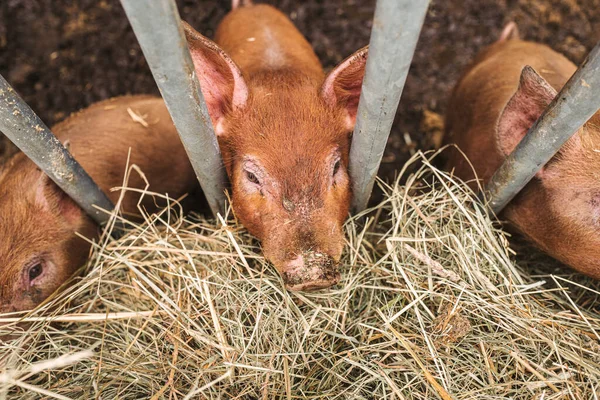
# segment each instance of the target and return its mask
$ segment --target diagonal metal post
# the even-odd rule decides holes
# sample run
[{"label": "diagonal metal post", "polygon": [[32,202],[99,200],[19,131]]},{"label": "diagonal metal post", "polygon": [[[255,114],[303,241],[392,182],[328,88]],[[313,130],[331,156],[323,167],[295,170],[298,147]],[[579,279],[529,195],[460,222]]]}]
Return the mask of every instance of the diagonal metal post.
[{"label": "diagonal metal post", "polygon": [[516,196],[545,164],[555,155],[566,141],[576,133],[578,129],[594,115],[600,108],[600,42],[590,53],[588,57],[570,79],[525,136],[492,177],[485,189],[490,200],[490,206],[493,212],[497,214]]},{"label": "diagonal metal post", "polygon": [[111,215],[93,206],[109,211],[115,208],[113,204],[81,166],[28,105],[15,91],[0,74],[0,130],[28,157],[44,172],[92,218],[97,224],[105,224]]},{"label": "diagonal metal post", "polygon": [[181,24],[179,14],[174,0],[153,0],[149,1],[131,0],[120,0],[132,27],[182,141],[195,172],[213,213],[223,212],[225,201],[224,193],[226,178],[219,147],[195,71]]},{"label": "diagonal metal post", "polygon": [[352,140],[350,155],[350,173],[353,184],[353,207],[356,212],[366,208],[384,152],[416,46],[430,0],[377,0],[369,48],[369,55],[357,115],[357,120]]}]

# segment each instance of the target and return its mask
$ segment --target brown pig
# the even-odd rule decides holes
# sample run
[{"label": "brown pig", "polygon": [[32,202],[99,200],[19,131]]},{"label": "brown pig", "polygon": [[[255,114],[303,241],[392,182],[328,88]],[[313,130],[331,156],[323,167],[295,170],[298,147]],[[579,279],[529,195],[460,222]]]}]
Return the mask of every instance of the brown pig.
[{"label": "brown pig", "polygon": [[[507,156],[515,147],[576,70],[576,65],[545,45],[519,40],[515,24],[510,23],[505,29],[500,39],[482,52],[468,68],[453,91],[448,107],[446,126],[447,142],[456,143],[469,159],[479,178],[486,184]],[[600,278],[600,154],[600,114],[595,114],[537,174],[534,178],[503,211],[502,217],[540,248],[552,256],[579,271],[596,278]],[[454,168],[456,174],[467,181],[474,177],[471,165],[457,152],[452,152],[448,168]]]},{"label": "brown pig", "polygon": [[232,205],[236,216],[250,232],[261,240],[264,253],[281,274],[288,290],[304,290],[322,288],[335,284],[341,278],[337,265],[345,243],[342,225],[349,212],[351,189],[348,172],[348,160],[351,134],[354,127],[367,54],[366,48],[360,50],[340,64],[325,77],[319,61],[310,45],[285,15],[269,5],[254,5],[247,1],[240,5],[234,0],[234,8],[219,25],[214,44],[186,24],[185,31],[196,70],[218,138],[226,169],[232,185]]},{"label": "brown pig", "polygon": [[[88,242],[76,236],[75,231],[89,238],[97,237],[99,230],[93,221],[31,161],[24,154],[16,154],[0,170],[0,312],[18,311],[31,309],[44,300],[68,279],[86,260],[90,247]],[[138,165],[149,181],[149,190],[160,193],[168,193],[171,197],[176,198],[197,188],[197,180],[162,99],[149,96],[128,96],[97,103],[75,114],[52,129],[61,142],[67,141],[70,151],[113,202],[118,200],[121,191],[109,191],[114,187],[122,186],[129,149],[131,154],[130,164]],[[139,194],[128,192],[123,199],[122,210],[125,214],[139,214],[138,208]],[[135,171],[130,177],[129,187],[143,189],[146,183]],[[145,196],[141,205],[149,212],[156,210],[157,205],[151,196]],[[136,113],[143,121],[134,121],[129,113]]]}]

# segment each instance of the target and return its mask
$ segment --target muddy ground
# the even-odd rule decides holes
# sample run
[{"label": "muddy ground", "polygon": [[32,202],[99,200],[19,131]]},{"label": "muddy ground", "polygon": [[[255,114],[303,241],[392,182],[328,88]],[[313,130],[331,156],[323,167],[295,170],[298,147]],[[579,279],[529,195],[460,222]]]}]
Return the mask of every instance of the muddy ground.
[{"label": "muddy ground", "polygon": [[[74,111],[99,100],[128,93],[159,93],[118,0],[0,0],[0,71],[48,125],[52,125]],[[495,40],[507,22],[516,20],[523,38],[544,42],[579,64],[600,37],[600,0],[432,0],[380,172],[382,178],[390,180],[415,149],[432,149],[440,142],[443,114],[446,108],[448,95],[461,70],[481,48]],[[357,49],[368,43],[375,0],[265,0],[283,10],[312,43],[324,66],[329,69]],[[219,21],[230,8],[229,0],[177,0],[182,17],[207,36],[211,37]],[[0,140],[0,154],[7,149]]]}]

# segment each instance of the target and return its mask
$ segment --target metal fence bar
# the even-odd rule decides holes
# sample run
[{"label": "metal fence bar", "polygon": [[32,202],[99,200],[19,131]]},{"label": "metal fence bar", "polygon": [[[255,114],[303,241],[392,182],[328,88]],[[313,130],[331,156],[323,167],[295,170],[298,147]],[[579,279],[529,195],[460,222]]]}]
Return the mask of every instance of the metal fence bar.
[{"label": "metal fence bar", "polygon": [[81,166],[35,113],[0,74],[0,130],[28,157],[43,171],[95,221],[100,224],[107,222],[110,215],[94,207],[94,205],[109,211],[115,207]]},{"label": "metal fence bar", "polygon": [[175,2],[171,0],[154,0],[150,1],[130,0],[120,0],[133,29],[178,132],[205,195],[213,213],[223,212],[225,201],[224,191],[226,178],[218,144],[199,84],[180,21],[180,17]]},{"label": "metal fence bar", "polygon": [[566,84],[525,136],[492,177],[485,189],[490,200],[490,207],[497,214],[516,196],[545,164],[555,155],[566,141],[588,120],[600,109],[600,43],[598,43],[584,62]]},{"label": "metal fence bar", "polygon": [[357,120],[353,136],[350,154],[350,171],[354,195],[353,206],[356,212],[366,208],[384,152],[389,135],[426,13],[430,0],[378,0],[375,11],[365,75],[357,115]]}]

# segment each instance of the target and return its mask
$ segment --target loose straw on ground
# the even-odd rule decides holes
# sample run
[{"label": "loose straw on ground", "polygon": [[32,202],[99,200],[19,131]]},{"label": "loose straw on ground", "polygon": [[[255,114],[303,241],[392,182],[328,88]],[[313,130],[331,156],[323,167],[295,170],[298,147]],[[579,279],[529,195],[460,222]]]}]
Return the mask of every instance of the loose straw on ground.
[{"label": "loose straw on ground", "polygon": [[490,220],[474,194],[455,178],[435,169],[424,154],[417,153],[393,185],[381,184],[386,199],[372,211],[368,224],[353,219],[346,224],[348,244],[342,264],[342,281],[334,288],[311,293],[286,292],[276,270],[263,259],[257,242],[231,220],[208,221],[198,218],[180,218],[174,206],[140,224],[130,224],[118,241],[109,238],[96,248],[82,278],[49,303],[28,315],[0,315],[0,399],[70,398],[168,399],[223,398],[252,399],[490,399],[594,399],[600,386],[600,317],[596,303],[598,286],[566,269],[552,270],[563,276],[549,275],[551,260],[520,245],[517,265],[498,224]]}]

